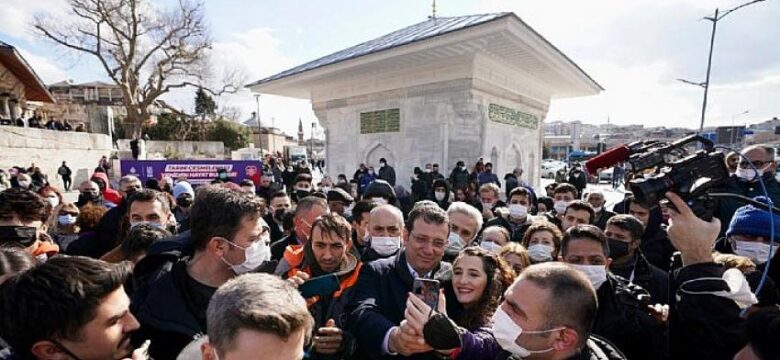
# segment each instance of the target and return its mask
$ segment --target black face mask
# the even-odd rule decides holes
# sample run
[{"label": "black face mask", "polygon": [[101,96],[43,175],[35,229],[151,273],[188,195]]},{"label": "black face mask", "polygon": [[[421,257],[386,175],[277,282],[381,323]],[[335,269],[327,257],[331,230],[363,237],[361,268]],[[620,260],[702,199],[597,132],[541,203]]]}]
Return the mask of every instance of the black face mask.
[{"label": "black face mask", "polygon": [[615,259],[619,259],[629,255],[630,252],[629,247],[629,243],[611,238],[608,238],[609,248],[609,252],[610,258]]},{"label": "black face mask", "polygon": [[0,226],[0,243],[17,243],[26,248],[34,244],[37,239],[37,228],[25,226]]},{"label": "black face mask", "polygon": [[191,197],[187,196],[184,196],[177,198],[176,201],[177,206],[185,208],[189,208],[193,204],[193,200]]},{"label": "black face mask", "polygon": [[88,192],[86,193],[80,193],[78,199],[78,203],[80,204],[84,204],[88,202],[99,203],[102,199],[102,195],[99,193],[95,194],[95,193]]},{"label": "black face mask", "polygon": [[273,217],[276,221],[281,222],[283,221],[284,215],[287,209],[281,208],[279,209],[274,210],[273,215]]},{"label": "black face mask", "polygon": [[124,199],[127,200],[128,200],[138,191],[134,188],[133,188],[125,192],[125,196]]},{"label": "black face mask", "polygon": [[296,190],[295,195],[296,193],[297,200],[303,199],[311,194],[311,191],[307,190]]}]

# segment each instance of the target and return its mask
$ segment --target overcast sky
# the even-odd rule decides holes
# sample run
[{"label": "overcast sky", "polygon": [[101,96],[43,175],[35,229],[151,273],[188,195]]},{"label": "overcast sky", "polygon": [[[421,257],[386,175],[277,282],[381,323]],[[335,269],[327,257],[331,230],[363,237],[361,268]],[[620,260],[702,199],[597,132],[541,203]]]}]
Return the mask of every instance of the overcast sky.
[{"label": "overcast sky", "polygon": [[[438,0],[438,16],[453,16],[482,13],[512,11],[570,57],[607,90],[600,95],[552,102],[547,120],[581,120],[587,123],[642,124],[646,126],[678,126],[698,128],[703,89],[677,82],[676,78],[704,81],[711,23],[700,19],[720,7],[725,10],[741,4],[745,0],[545,0]],[[238,66],[243,68],[251,82],[339,50],[425,20],[430,13],[430,0],[205,0],[206,16],[214,41],[214,67]],[[706,125],[727,125],[759,122],[780,114],[780,0],[768,0],[732,13],[718,24]],[[70,79],[79,82],[108,79],[89,57],[73,56],[34,36],[29,24],[37,12],[57,13],[66,10],[67,0],[4,0],[0,16],[0,39],[17,47],[46,83]],[[263,121],[275,118],[275,125],[292,134],[297,131],[298,117],[302,118],[307,136],[315,117],[308,102],[263,95],[260,106]],[[240,107],[246,119],[255,108],[255,100],[247,90],[220,100],[220,106]],[[192,108],[191,94],[170,95],[170,100],[185,108]],[[169,0],[153,0],[164,6]],[[748,110],[748,114],[733,116]]]}]

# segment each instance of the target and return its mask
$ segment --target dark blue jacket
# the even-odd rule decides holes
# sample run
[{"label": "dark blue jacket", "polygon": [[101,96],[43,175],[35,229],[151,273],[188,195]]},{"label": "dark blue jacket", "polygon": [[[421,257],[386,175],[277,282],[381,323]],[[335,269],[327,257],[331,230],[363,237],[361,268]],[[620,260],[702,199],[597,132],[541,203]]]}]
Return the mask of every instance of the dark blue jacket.
[{"label": "dark blue jacket", "polygon": [[[382,355],[382,343],[387,332],[403,320],[408,293],[412,291],[414,279],[409,271],[405,257],[405,250],[394,257],[374,261],[363,266],[353,294],[353,310],[349,324],[350,332],[356,336],[361,356],[357,358],[366,359],[437,359],[433,352],[422,354],[417,354],[409,357]],[[443,261],[438,268],[433,271],[435,279],[448,280],[451,275],[451,265]],[[447,301],[457,301],[455,298]]]}]

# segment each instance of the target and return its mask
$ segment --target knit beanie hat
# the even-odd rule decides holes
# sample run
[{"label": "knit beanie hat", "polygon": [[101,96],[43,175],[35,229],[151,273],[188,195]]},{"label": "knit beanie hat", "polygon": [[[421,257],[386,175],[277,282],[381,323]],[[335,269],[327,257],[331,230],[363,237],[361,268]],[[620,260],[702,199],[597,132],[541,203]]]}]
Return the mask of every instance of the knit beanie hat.
[{"label": "knit beanie hat", "polygon": [[[737,209],[733,216],[726,232],[726,236],[737,235],[742,235],[761,236],[767,239],[771,238],[771,221],[769,211],[758,208],[752,205],[747,205]],[[774,231],[775,239],[780,239],[780,214],[773,212],[772,215],[774,219]],[[763,203],[769,203],[768,199],[764,196],[754,197],[754,200]]]},{"label": "knit beanie hat", "polygon": [[182,181],[181,181],[174,186],[173,192],[174,198],[179,198],[180,194],[189,193],[194,199],[194,192],[192,187],[188,182]]}]

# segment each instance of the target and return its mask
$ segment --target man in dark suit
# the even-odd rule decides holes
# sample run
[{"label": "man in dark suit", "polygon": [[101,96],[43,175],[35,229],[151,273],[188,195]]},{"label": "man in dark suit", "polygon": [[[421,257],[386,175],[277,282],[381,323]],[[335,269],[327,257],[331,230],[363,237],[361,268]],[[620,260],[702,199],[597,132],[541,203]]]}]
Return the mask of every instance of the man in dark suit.
[{"label": "man in dark suit", "polygon": [[421,205],[411,211],[403,235],[405,249],[393,257],[379,260],[366,264],[362,269],[355,290],[353,301],[354,310],[351,315],[350,327],[352,332],[356,337],[362,358],[381,359],[436,359],[433,349],[422,341],[422,334],[402,330],[399,326],[404,317],[407,300],[415,278],[439,279],[443,280],[450,275],[451,265],[441,261],[450,231],[448,215],[437,206]]}]

